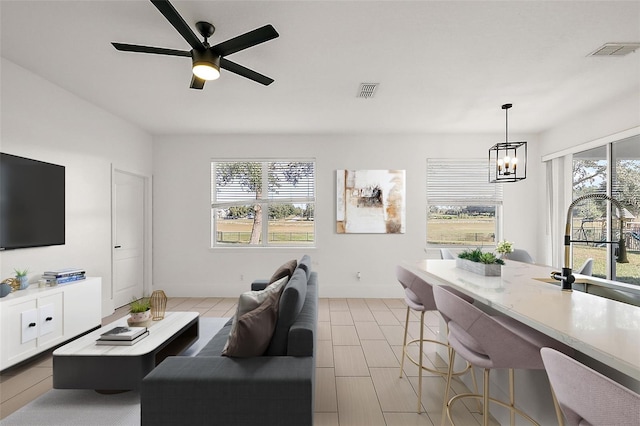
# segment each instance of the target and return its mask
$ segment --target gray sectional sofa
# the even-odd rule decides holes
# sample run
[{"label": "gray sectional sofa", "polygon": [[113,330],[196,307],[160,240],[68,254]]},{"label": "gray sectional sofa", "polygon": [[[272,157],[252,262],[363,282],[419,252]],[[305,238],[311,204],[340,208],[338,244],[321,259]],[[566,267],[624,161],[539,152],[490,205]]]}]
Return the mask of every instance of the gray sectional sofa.
[{"label": "gray sectional sofa", "polygon": [[143,379],[141,390],[141,419],[143,425],[293,425],[300,426],[313,424],[318,304],[318,280],[316,272],[311,271],[310,257],[304,255],[281,292],[275,330],[266,355],[244,358],[221,356],[232,325],[230,321],[209,341],[197,355],[168,357]]}]

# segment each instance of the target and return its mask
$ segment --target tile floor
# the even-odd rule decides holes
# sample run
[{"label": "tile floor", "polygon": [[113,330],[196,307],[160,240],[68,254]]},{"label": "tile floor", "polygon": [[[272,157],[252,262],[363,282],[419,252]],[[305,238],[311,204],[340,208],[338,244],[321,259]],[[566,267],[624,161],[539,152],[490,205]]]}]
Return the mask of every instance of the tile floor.
[{"label": "tile floor", "polygon": [[[399,373],[406,306],[401,299],[320,299],[316,378],[315,425],[365,426],[440,425],[442,409],[442,396],[446,382],[441,376],[425,373],[423,380],[422,402],[423,414],[416,414],[417,403],[418,367],[405,360],[403,377],[399,379]],[[0,374],[0,420],[52,388],[52,350],[29,362]],[[236,298],[170,298],[167,309],[174,311],[198,311],[202,317],[231,317],[235,311]],[[455,404],[454,419],[456,425],[481,425],[481,416],[475,403],[471,401]],[[426,313],[425,318],[425,338],[434,338],[438,330],[439,318],[437,313]],[[431,345],[425,345],[426,361],[439,366],[444,365]],[[419,316],[411,312],[408,335],[412,338],[419,335]],[[125,306],[103,320],[104,325],[128,313]],[[466,392],[466,387],[458,380],[454,385],[455,392]],[[417,345],[411,352],[417,356]]]}]

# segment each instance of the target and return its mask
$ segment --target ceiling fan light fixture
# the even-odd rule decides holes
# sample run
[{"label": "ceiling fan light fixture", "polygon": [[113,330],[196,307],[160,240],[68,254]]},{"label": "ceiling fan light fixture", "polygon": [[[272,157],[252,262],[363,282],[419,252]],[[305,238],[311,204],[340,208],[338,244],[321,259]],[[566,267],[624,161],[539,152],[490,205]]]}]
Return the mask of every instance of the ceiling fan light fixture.
[{"label": "ceiling fan light fixture", "polygon": [[208,49],[201,52],[194,50],[193,53],[193,61],[192,72],[197,77],[204,80],[214,80],[219,78],[220,74],[220,56],[215,55]]}]

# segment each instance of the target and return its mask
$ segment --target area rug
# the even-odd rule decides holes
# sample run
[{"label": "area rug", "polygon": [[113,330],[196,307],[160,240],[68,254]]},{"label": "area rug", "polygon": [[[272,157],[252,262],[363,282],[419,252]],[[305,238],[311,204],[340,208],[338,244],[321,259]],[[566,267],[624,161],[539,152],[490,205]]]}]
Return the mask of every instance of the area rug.
[{"label": "area rug", "polygon": [[[100,394],[92,390],[77,390],[53,389],[0,421],[0,425],[5,426],[15,425],[34,426],[134,426],[140,424],[140,397],[138,391],[132,391],[116,394]],[[210,318],[202,317],[200,321],[199,339],[186,351],[186,355],[196,354],[223,326],[229,318]]]}]

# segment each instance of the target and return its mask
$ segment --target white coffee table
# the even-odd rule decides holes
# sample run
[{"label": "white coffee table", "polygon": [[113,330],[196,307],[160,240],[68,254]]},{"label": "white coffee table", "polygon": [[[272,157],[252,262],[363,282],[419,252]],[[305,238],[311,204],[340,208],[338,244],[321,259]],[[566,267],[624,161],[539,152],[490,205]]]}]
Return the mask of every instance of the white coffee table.
[{"label": "white coffee table", "polygon": [[181,350],[191,345],[198,337],[198,322],[199,314],[195,312],[167,312],[164,319],[152,322],[148,327],[149,335],[134,345],[126,346],[97,345],[96,341],[102,333],[116,326],[127,326],[126,318],[122,318],[83,336],[53,351],[53,387],[57,389],[91,389],[109,391],[139,389],[142,379],[159,363],[167,356],[164,350],[170,343],[175,342]]}]

